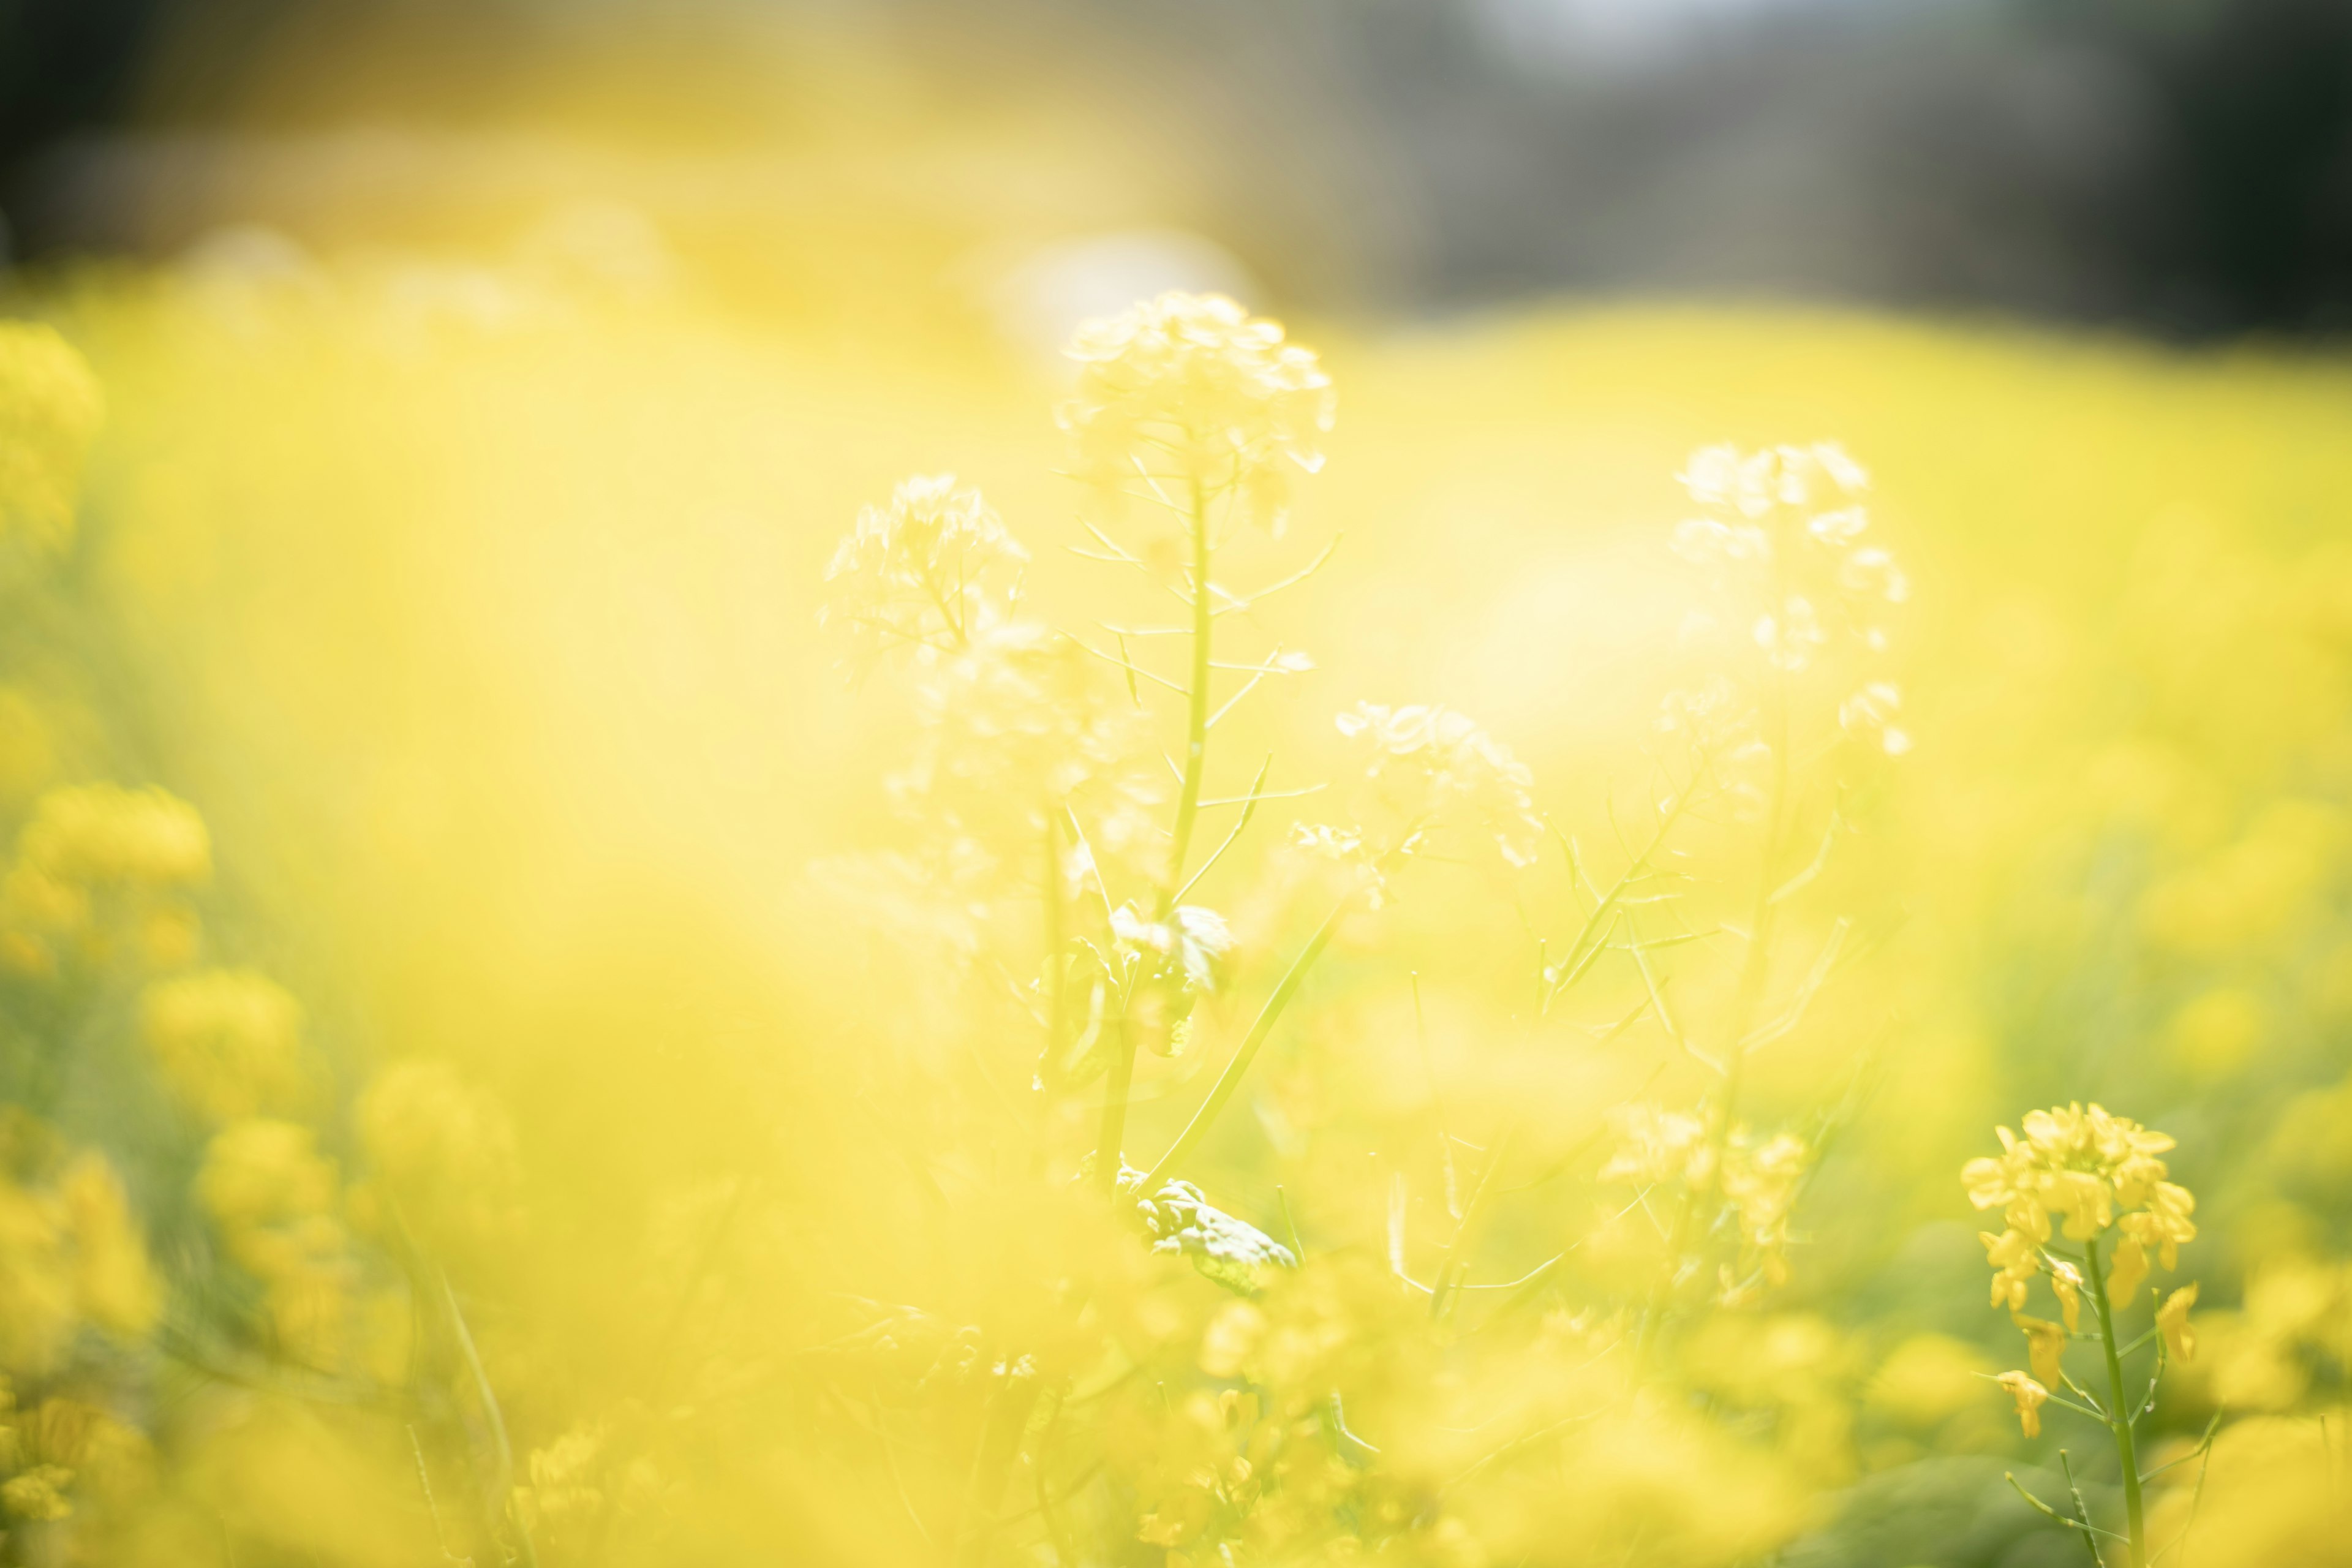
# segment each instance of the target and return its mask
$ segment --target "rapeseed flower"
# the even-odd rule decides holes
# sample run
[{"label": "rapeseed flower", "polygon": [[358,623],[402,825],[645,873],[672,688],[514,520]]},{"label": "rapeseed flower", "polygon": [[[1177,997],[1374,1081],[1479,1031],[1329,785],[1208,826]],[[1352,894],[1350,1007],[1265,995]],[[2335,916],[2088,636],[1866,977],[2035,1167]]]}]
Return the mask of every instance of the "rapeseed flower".
[{"label": "rapeseed flower", "polygon": [[77,496],[83,462],[102,417],[103,403],[100,384],[82,358],[50,327],[22,321],[0,321],[0,543],[22,543],[41,553],[53,553],[70,541],[74,531]]},{"label": "rapeseed flower", "polygon": [[208,970],[156,983],[149,987],[142,1003],[142,1032],[150,1053],[164,1083],[201,1119],[216,1126],[258,1116],[292,1114],[305,1110],[317,1089],[316,1068],[302,1040],[303,1010],[292,995],[265,976],[250,970]]},{"label": "rapeseed flower", "polygon": [[2006,1127],[1997,1129],[2004,1152],[1969,1161],[1961,1173],[1972,1204],[1980,1210],[2001,1209],[2006,1229],[1980,1234],[1995,1272],[1993,1304],[2021,1307],[2027,1284],[2050,1263],[2063,1302],[2080,1281],[2069,1265],[2063,1279],[2042,1250],[2051,1238],[2051,1216],[2062,1215],[2064,1238],[2087,1243],[2120,1224],[2123,1233],[2116,1248],[2108,1298],[2119,1305],[2130,1298],[2147,1274],[2147,1251],[2154,1246],[2167,1269],[2177,1266],[2179,1244],[2195,1237],[2193,1194],[2166,1179],[2168,1167],[2156,1156],[2174,1147],[2173,1139],[2093,1105],[2074,1104],[2027,1115],[2021,1138]]},{"label": "rapeseed flower", "polygon": [[2170,1293],[2157,1312],[2156,1322],[2165,1340],[2168,1352],[2175,1360],[2185,1363],[2194,1360],[2197,1340],[2189,1314],[2197,1299],[2199,1286],[2194,1282]]},{"label": "rapeseed flower", "polygon": [[2065,1380],[2061,1358],[2071,1331],[2062,1324],[2014,1311],[2011,1319],[2027,1336],[2030,1364],[2033,1378],[2046,1386],[2060,1386]]},{"label": "rapeseed flower", "polygon": [[1405,844],[1427,826],[1458,814],[1467,814],[1483,826],[1507,864],[1519,868],[1534,863],[1543,826],[1531,802],[1532,772],[1470,717],[1443,705],[1389,706],[1360,702],[1335,719],[1341,734],[1360,740],[1372,753],[1365,771],[1388,805],[1407,825]]},{"label": "rapeseed flower", "polygon": [[1288,507],[1285,468],[1320,469],[1320,439],[1334,425],[1336,404],[1331,384],[1314,352],[1287,342],[1280,323],[1252,316],[1227,296],[1171,292],[1081,327],[1066,353],[1080,367],[1076,390],[1059,410],[1061,426],[1074,437],[1085,475],[1109,486],[1163,477],[1235,495],[1251,516],[1278,531]]},{"label": "rapeseed flower", "polygon": [[842,540],[826,572],[829,596],[821,618],[846,626],[856,668],[868,668],[883,655],[899,650],[928,654],[966,649],[1004,617],[1019,597],[1019,572],[1028,556],[976,489],[959,487],[953,474],[912,477],[899,483],[887,506],[862,508],[855,530]]},{"label": "rapeseed flower", "polygon": [[2042,1430],[2040,1411],[2050,1396],[2050,1390],[2024,1372],[2012,1370],[2002,1373],[1995,1380],[2012,1395],[2023,1435],[2029,1438],[2038,1436]]}]

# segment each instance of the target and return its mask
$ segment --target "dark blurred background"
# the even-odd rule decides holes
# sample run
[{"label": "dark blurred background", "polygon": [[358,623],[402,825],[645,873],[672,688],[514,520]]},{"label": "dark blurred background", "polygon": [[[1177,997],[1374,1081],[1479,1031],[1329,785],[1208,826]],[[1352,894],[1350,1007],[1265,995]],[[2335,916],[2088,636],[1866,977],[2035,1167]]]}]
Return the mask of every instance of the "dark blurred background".
[{"label": "dark blurred background", "polygon": [[[887,141],[912,120],[998,126],[1053,105],[1064,126],[1100,124],[1182,171],[1135,201],[1103,175],[1040,199],[1012,137],[952,199],[1030,203],[1033,238],[1151,220],[1212,237],[1290,307],[1429,313],[1549,292],[1794,297],[2126,325],[2172,336],[2338,333],[2352,324],[2352,0],[0,0],[0,203],[19,262],[91,253],[171,254],[226,221],[337,226],[341,238],[415,239],[436,211],[544,184],[566,121],[613,165],[615,114],[635,128],[626,155],[638,196],[700,212],[774,205],[782,224],[849,199],[919,209],[944,199],[934,184],[877,194],[862,175],[816,190],[762,163],[745,175],[742,148],[797,149]],[[514,104],[558,79],[600,89],[541,94],[535,142],[514,137]],[[725,147],[737,178],[711,174]]]}]

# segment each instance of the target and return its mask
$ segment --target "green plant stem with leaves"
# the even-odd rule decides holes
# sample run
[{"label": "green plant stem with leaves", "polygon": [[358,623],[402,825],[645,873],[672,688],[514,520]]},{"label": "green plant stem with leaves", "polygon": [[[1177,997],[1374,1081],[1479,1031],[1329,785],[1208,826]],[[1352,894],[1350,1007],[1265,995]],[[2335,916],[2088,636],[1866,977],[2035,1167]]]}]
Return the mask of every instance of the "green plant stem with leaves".
[{"label": "green plant stem with leaves", "polygon": [[[1180,887],[1197,815],[1204,770],[1210,709],[1211,657],[1213,616],[1210,576],[1213,550],[1209,520],[1209,494],[1197,472],[1190,477],[1187,529],[1191,552],[1190,610],[1190,675],[1187,684],[1187,741],[1177,809],[1172,826],[1169,868],[1155,901],[1157,921],[1169,920]],[[1115,1193],[1122,1162],[1124,1129],[1130,1096],[1136,1045],[1122,1009],[1121,1025],[1113,1047],[1096,1152],[1096,1179],[1105,1193]]]},{"label": "green plant stem with leaves", "polygon": [[1701,1218],[1700,1204],[1710,1193],[1719,1196],[1748,1052],[1748,1035],[1769,976],[1770,947],[1782,886],[1780,872],[1790,790],[1787,684],[1784,674],[1774,680],[1768,709],[1772,728],[1770,745],[1772,769],[1751,921],[1723,1059],[1721,1091],[1709,1119],[1706,1185],[1685,1190],[1670,1233],[1667,1274],[1657,1282],[1644,1309],[1636,1336],[1637,1363],[1645,1364],[1671,1296],[1681,1281],[1684,1262]]}]

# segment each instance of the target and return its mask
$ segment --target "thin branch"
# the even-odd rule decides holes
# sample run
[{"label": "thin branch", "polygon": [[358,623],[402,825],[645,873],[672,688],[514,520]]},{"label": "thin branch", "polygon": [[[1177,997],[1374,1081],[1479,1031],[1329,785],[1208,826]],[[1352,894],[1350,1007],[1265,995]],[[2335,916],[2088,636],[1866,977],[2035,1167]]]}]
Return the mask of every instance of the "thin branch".
[{"label": "thin branch", "polygon": [[1851,927],[1851,921],[1843,916],[1834,923],[1814,964],[1780,1018],[1752,1032],[1738,1045],[1737,1051],[1743,1055],[1780,1039],[1797,1028],[1834,966]]},{"label": "thin branch", "polygon": [[1355,901],[1356,894],[1352,891],[1338,902],[1296,959],[1265,1005],[1250,1032],[1179,1138],[1153,1167],[1141,1189],[1147,1194],[1157,1192],[1173,1167],[1197,1146],[1236,1089],[1258,1051]]},{"label": "thin branch", "polygon": [[1131,686],[1138,678],[1150,681],[1180,696],[1190,696],[1186,687],[1138,666],[1122,651],[1117,655],[1105,652],[1080,638],[1073,637],[1072,641],[1085,651],[1102,660],[1118,666],[1126,671]]},{"label": "thin branch", "polygon": [[1265,598],[1305,582],[1330,560],[1339,544],[1342,534],[1336,532],[1322,552],[1306,567],[1289,576],[1260,588],[1245,597],[1234,597],[1227,606],[1212,611],[1215,616],[1248,610]]},{"label": "thin branch", "polygon": [[1184,899],[1240,837],[1248,825],[1262,796],[1258,793],[1265,782],[1274,759],[1271,752],[1262,765],[1244,801],[1242,814],[1226,837],[1176,892],[1171,900],[1171,904],[1181,904]]},{"label": "thin branch", "polygon": [[1843,825],[1841,818],[1833,812],[1816,856],[1806,867],[1785,881],[1769,896],[1768,903],[1779,904],[1792,897],[1815,879],[1826,867],[1838,832]]},{"label": "thin branch", "polygon": [[1286,790],[1259,792],[1252,795],[1203,799],[1198,803],[1198,809],[1206,809],[1249,804],[1255,801],[1301,798],[1321,793],[1328,787],[1328,784],[1319,783]]}]

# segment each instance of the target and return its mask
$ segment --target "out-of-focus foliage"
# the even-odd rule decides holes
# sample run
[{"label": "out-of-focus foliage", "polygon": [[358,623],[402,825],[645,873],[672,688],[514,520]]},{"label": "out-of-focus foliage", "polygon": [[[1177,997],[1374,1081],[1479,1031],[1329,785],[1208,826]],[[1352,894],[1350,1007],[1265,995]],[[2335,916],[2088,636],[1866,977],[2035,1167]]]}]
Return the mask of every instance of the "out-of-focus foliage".
[{"label": "out-of-focus foliage", "polygon": [[[1538,313],[1387,335],[1270,326],[1195,301],[1096,334],[1067,382],[967,339],[929,353],[818,346],[595,273],[374,258],[281,270],[65,277],[1,342],[0,504],[15,543],[0,641],[0,1333],[8,1553],[23,1563],[1226,1563],[2031,1564],[2082,1552],[2003,1482],[2070,1501],[2055,1416],[2029,1440],[1993,1376],[2048,1350],[1992,1309],[1962,1166],[2028,1106],[2094,1102],[2174,1138],[2165,1171],[2084,1166],[2198,1284],[2195,1318],[2138,1316],[2174,1357],[2141,1436],[2151,1534],[2208,1562],[2323,1561],[2339,1550],[2352,1170],[2352,553],[2341,543],[2352,372],[1788,312]],[[2103,1529],[2125,1508],[2116,1458],[2076,1441],[2071,1477]],[[2155,1196],[2158,1179],[2198,1194],[2193,1239]]]}]

